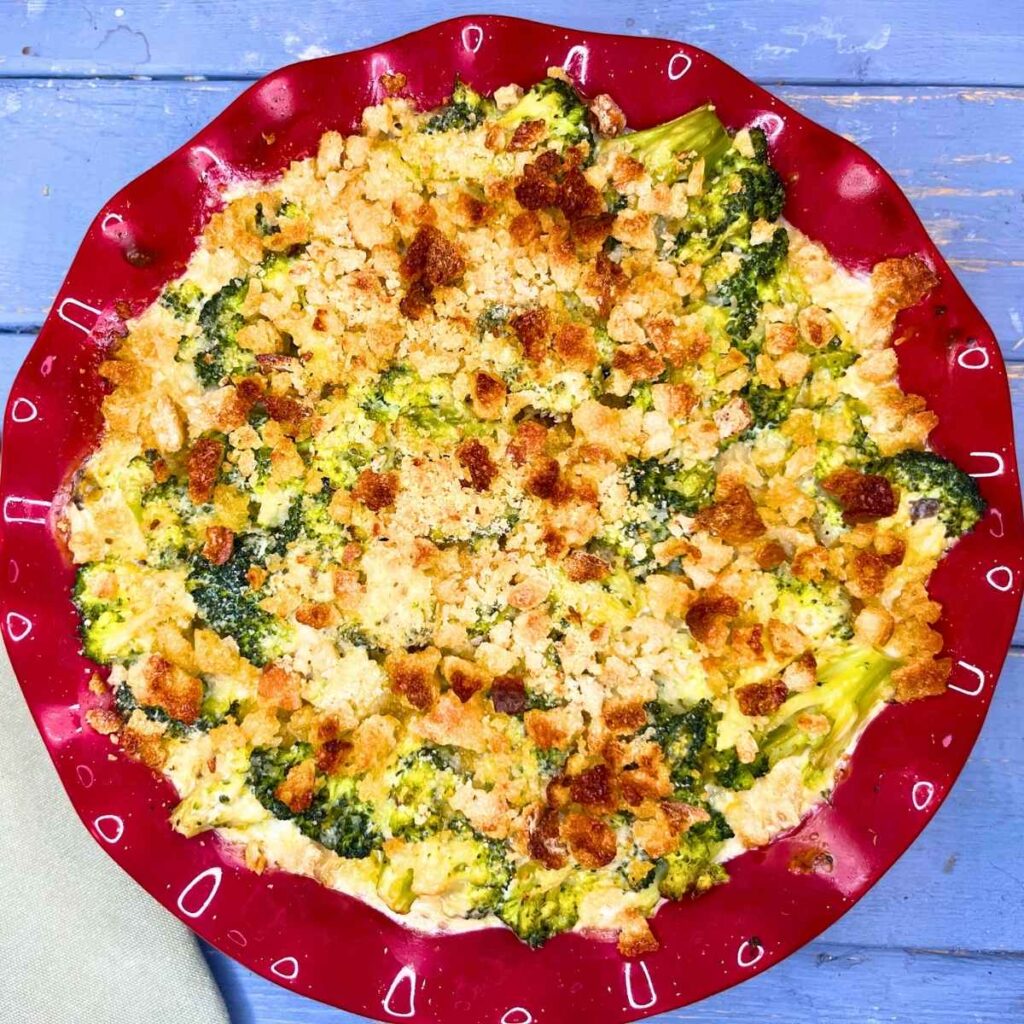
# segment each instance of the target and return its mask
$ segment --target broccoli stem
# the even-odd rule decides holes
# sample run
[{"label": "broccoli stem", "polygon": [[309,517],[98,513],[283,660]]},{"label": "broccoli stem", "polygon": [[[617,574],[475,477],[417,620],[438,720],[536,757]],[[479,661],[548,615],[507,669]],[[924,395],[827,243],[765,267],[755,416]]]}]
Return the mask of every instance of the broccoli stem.
[{"label": "broccoli stem", "polygon": [[733,143],[730,136],[710,105],[705,105],[672,120],[651,128],[624,135],[612,144],[625,149],[642,162],[655,179],[678,178],[683,158],[691,155],[704,158],[706,173],[712,171]]},{"label": "broccoli stem", "polygon": [[[874,647],[854,645],[819,670],[817,685],[786,700],[773,717],[761,747],[772,766],[787,757],[809,751],[805,780],[811,789],[826,788],[838,760],[849,747],[876,707],[889,696],[891,674],[900,662]],[[813,715],[823,715],[828,721],[828,729],[807,728]]]}]

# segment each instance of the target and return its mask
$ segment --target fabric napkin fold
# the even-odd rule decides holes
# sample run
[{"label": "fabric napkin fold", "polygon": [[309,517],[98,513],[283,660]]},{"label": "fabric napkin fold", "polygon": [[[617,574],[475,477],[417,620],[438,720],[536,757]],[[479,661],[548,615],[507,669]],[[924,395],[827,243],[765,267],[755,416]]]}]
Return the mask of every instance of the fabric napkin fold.
[{"label": "fabric napkin fold", "polygon": [[28,712],[6,655],[0,646],[0,853],[0,1024],[229,1024],[229,1017],[194,936],[146,893],[96,846],[71,807]]}]

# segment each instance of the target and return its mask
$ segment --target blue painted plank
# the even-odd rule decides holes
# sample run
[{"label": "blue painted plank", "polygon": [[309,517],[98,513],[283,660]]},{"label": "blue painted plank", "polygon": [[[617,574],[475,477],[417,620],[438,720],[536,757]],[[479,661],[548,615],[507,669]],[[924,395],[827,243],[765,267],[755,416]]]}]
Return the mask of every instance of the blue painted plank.
[{"label": "blue painted plank", "polygon": [[[875,949],[815,941],[773,969],[735,988],[689,1007],[647,1018],[650,1024],[793,1024],[797,1020],[813,1024],[1012,1024],[1022,1019],[1021,994],[1024,983],[1024,958],[1017,954],[989,954],[927,949]],[[241,969],[214,951],[207,951],[215,976],[227,995],[233,1024],[364,1024],[367,1018],[336,1010],[289,992]]]},{"label": "blue painted plank", "polygon": [[[31,327],[40,323],[87,224],[104,201],[124,183],[174,149],[223,108],[244,87],[239,82],[0,81],[0,128],[11,173],[0,176],[0,207],[19,213],[7,222],[7,243],[0,251],[0,326]],[[782,96],[823,123],[863,144],[894,172],[988,318],[1009,355],[1024,336],[1024,205],[1021,201],[1020,167],[1024,164],[1024,89],[861,89],[799,87],[780,90]]]},{"label": "blue painted plank", "polygon": [[[521,0],[516,4],[482,2],[474,5],[478,13],[503,12],[598,31],[677,38],[712,51],[747,74],[765,81],[811,82],[1024,84],[1024,20],[1016,2],[966,4],[957,0],[863,0],[855,5],[817,0],[704,0],[683,5],[641,0],[628,5],[606,0],[580,6],[543,0]],[[258,5],[239,0],[180,0],[173,4],[142,0],[132,3],[74,4],[56,0],[33,0],[16,6],[0,26],[0,72],[42,76],[108,74],[254,76],[298,59],[367,46],[456,13],[430,0],[406,0],[397,18],[394,5],[380,0],[311,0],[298,6],[291,0],[263,0]]]}]

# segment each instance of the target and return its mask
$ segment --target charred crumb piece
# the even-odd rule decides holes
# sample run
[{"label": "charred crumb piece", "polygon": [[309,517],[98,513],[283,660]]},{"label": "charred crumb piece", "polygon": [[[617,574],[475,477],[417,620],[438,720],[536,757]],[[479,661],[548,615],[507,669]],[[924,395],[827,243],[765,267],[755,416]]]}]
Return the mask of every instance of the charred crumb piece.
[{"label": "charred crumb piece", "polygon": [[394,505],[398,491],[398,475],[392,472],[380,473],[368,469],[361,472],[352,493],[353,498],[361,503],[371,511],[376,512]]},{"label": "charred crumb piece", "polygon": [[507,387],[501,379],[485,371],[478,371],[473,375],[472,390],[473,413],[480,419],[499,419],[503,411],[507,394]]},{"label": "charred crumb piece", "polygon": [[436,672],[440,659],[440,651],[431,647],[415,653],[396,652],[388,655],[384,662],[385,671],[389,678],[392,690],[403,698],[414,708],[422,712],[429,711],[437,701],[440,690]]},{"label": "charred crumb piece", "polygon": [[740,710],[745,716],[752,717],[769,715],[782,706],[788,695],[788,690],[785,683],[780,678],[767,681],[754,683],[739,687],[736,693]]},{"label": "charred crumb piece", "polygon": [[211,500],[225,454],[225,446],[222,441],[212,438],[200,438],[192,447],[187,458],[187,469],[189,498],[195,504],[206,504]]},{"label": "charred crumb piece", "polygon": [[594,97],[589,104],[589,111],[593,121],[599,133],[603,136],[611,138],[621,134],[626,128],[626,116],[614,99],[605,92]]},{"label": "charred crumb piece", "polygon": [[612,788],[612,778],[608,766],[604,764],[598,764],[581,772],[570,779],[570,793],[573,801],[586,806],[610,808],[612,802],[613,795]]},{"label": "charred crumb piece", "polygon": [[898,507],[898,495],[887,477],[875,474],[864,474],[852,469],[841,469],[827,477],[822,483],[822,488],[837,501],[843,512],[843,520],[849,524],[854,524],[873,521],[893,515]]},{"label": "charred crumb piece", "polygon": [[548,354],[552,331],[551,314],[546,308],[534,308],[518,314],[510,320],[510,324],[520,343],[526,356],[531,362],[540,363]]},{"label": "charred crumb piece", "polygon": [[476,439],[468,439],[460,444],[456,450],[456,456],[459,463],[469,474],[472,487],[478,492],[487,492],[498,474],[498,468],[492,460],[487,447],[480,441]]},{"label": "charred crumb piece", "polygon": [[410,280],[421,280],[430,288],[453,284],[465,273],[465,262],[456,246],[438,229],[431,225],[423,225],[418,230],[406,252],[401,265],[403,275]]},{"label": "charred crumb piece", "polygon": [[739,604],[733,597],[726,595],[707,595],[700,598],[690,607],[685,616],[687,626],[694,638],[703,643],[708,644],[723,642],[728,633],[728,622],[739,614]]},{"label": "charred crumb piece", "polygon": [[526,693],[524,679],[515,675],[507,674],[498,676],[491,683],[490,694],[491,702],[497,712],[509,715],[522,715],[526,709]]},{"label": "charred crumb piece", "polygon": [[378,80],[386,96],[391,97],[396,97],[405,89],[407,82],[407,78],[405,74],[400,72],[386,72],[381,74]]},{"label": "charred crumb piece", "polygon": [[699,511],[695,519],[695,528],[706,530],[733,545],[755,540],[766,532],[766,527],[748,490],[743,484],[737,483],[722,489],[726,493],[720,495],[714,503]]},{"label": "charred crumb piece", "polygon": [[603,867],[614,860],[617,852],[617,844],[615,835],[609,825],[598,817],[584,812],[575,811],[568,814],[562,829],[562,833],[575,859],[585,868],[596,869]]},{"label": "charred crumb piece", "polygon": [[603,559],[596,555],[583,551],[571,551],[564,559],[564,568],[569,579],[574,582],[585,582],[603,579],[610,572],[611,566]]},{"label": "charred crumb piece", "polygon": [[213,565],[223,565],[231,558],[234,548],[234,533],[229,529],[219,526],[211,526],[206,529],[205,539],[202,551],[202,556]]},{"label": "charred crumb piece", "polygon": [[567,862],[566,850],[561,838],[560,821],[560,814],[552,808],[544,808],[530,833],[528,844],[528,850],[531,857],[550,869],[563,868]]}]

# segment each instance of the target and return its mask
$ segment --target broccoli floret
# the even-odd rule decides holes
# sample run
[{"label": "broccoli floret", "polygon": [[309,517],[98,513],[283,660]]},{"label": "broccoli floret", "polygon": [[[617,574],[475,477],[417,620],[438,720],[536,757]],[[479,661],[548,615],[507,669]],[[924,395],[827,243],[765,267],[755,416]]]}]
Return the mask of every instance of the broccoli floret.
[{"label": "broccoli floret", "polygon": [[298,524],[302,533],[322,551],[329,554],[338,552],[351,540],[349,529],[332,517],[329,510],[333,491],[326,485],[317,494],[304,494],[294,505],[299,520]]},{"label": "broccoli floret", "polygon": [[185,280],[166,287],[160,298],[160,303],[174,314],[178,319],[187,320],[192,318],[198,309],[203,298],[202,289],[194,282]]},{"label": "broccoli floret", "polygon": [[[821,790],[830,785],[838,760],[849,747],[873,711],[891,695],[890,678],[899,661],[870,646],[853,645],[818,670],[818,684],[812,688],[789,697],[771,718],[760,747],[772,766],[787,757],[808,752],[808,760],[804,775],[805,783],[813,790]],[[807,730],[800,727],[808,715],[823,715],[830,725],[827,730]]]},{"label": "broccoli floret", "polygon": [[582,872],[566,876],[559,876],[543,871],[538,865],[531,863],[518,870],[497,910],[497,915],[523,942],[534,948],[540,947],[555,935],[572,929],[578,921],[580,900],[593,884],[592,876]]},{"label": "broccoli floret", "polygon": [[467,826],[441,832],[413,842],[395,852],[383,868],[377,886],[378,895],[397,913],[407,913],[423,890],[417,884],[417,875],[422,869],[431,894],[440,900],[446,911],[456,917],[485,918],[497,910],[511,875],[511,867],[506,859],[503,844],[483,837]]},{"label": "broccoli floret", "polygon": [[702,805],[707,799],[706,786],[713,785],[732,790],[748,789],[755,779],[768,770],[767,760],[761,756],[749,764],[742,764],[734,747],[718,750],[717,745],[718,725],[721,717],[709,700],[704,699],[681,711],[674,710],[659,701],[646,706],[653,722],[653,736],[662,748],[677,798],[695,805]]},{"label": "broccoli floret", "polygon": [[789,239],[786,229],[778,226],[768,242],[752,245],[742,259],[738,270],[719,284],[712,297],[714,302],[728,306],[730,313],[725,329],[736,345],[750,357],[756,354],[758,346],[752,343],[750,336],[754,330],[763,304],[777,297],[776,280],[787,258]]},{"label": "broccoli floret", "polygon": [[266,551],[266,538],[242,537],[236,543],[231,558],[222,565],[213,565],[200,555],[193,556],[187,582],[201,619],[218,634],[235,639],[241,655],[257,666],[262,666],[283,654],[291,638],[291,632],[286,623],[259,607],[257,594],[250,588],[247,572]]},{"label": "broccoli floret", "polygon": [[287,747],[255,747],[251,753],[246,781],[260,803],[278,819],[293,821],[304,835],[345,858],[361,859],[366,857],[381,845],[383,838],[372,822],[371,807],[358,799],[356,792],[356,780],[350,777],[333,776],[320,783],[307,810],[295,813],[275,795],[291,769],[312,757],[312,748],[307,743],[294,743]]},{"label": "broccoli floret", "polygon": [[241,310],[248,288],[248,279],[234,278],[204,303],[198,317],[202,337],[190,340],[191,344],[184,351],[192,357],[198,378],[205,387],[216,387],[226,378],[251,372],[255,365],[252,354],[239,346],[236,340],[237,334],[246,322]]},{"label": "broccoli floret", "polygon": [[387,826],[393,835],[412,840],[421,839],[447,828],[459,817],[449,804],[460,778],[452,750],[435,747],[422,747],[401,758],[395,770],[395,781],[388,796],[393,808],[387,813]]},{"label": "broccoli floret", "polygon": [[841,377],[845,372],[857,359],[857,353],[849,349],[844,349],[837,338],[828,345],[811,356],[811,368],[813,373],[824,372],[834,379]]},{"label": "broccoli floret", "polygon": [[876,460],[869,468],[870,472],[882,474],[915,498],[910,510],[912,518],[926,518],[937,515],[949,536],[958,537],[971,530],[986,511],[987,506],[974,479],[950,461],[932,452],[907,450],[891,457]]},{"label": "broccoli floret", "polygon": [[852,611],[846,591],[838,581],[828,577],[816,583],[795,577],[786,569],[781,569],[775,573],[777,591],[775,617],[788,624],[795,626],[808,637],[818,640],[831,636],[836,639],[847,640],[853,636]]},{"label": "broccoli floret", "polygon": [[294,743],[290,746],[268,747],[255,747],[251,753],[247,781],[260,803],[276,817],[280,819],[291,819],[295,814],[277,798],[276,791],[285,780],[290,770],[312,756],[312,747],[306,743]]},{"label": "broccoli floret", "polygon": [[711,463],[700,462],[685,468],[677,461],[662,461],[656,458],[641,460],[630,457],[624,470],[624,476],[631,495],[651,508],[655,512],[663,516],[679,513],[692,517],[713,499],[715,485],[715,470]]},{"label": "broccoli floret", "polygon": [[769,765],[767,756],[759,752],[751,763],[744,763],[740,760],[735,747],[713,753],[712,760],[714,764],[714,783],[722,788],[734,791],[743,791],[749,789],[757,779],[767,773]]},{"label": "broccoli floret", "polygon": [[799,387],[779,388],[771,388],[757,381],[752,381],[743,392],[752,415],[754,428],[764,428],[779,425],[787,419],[793,408],[799,392]]},{"label": "broccoli floret", "polygon": [[655,180],[676,180],[686,168],[684,161],[690,157],[704,157],[705,173],[710,175],[733,144],[730,136],[710,105],[705,105],[667,122],[645,130],[626,134],[605,145],[626,151],[643,163]]},{"label": "broccoli floret", "polygon": [[186,556],[188,548],[196,541],[191,525],[197,509],[189,500],[186,481],[172,476],[163,482],[147,488],[141,496],[139,519],[143,528],[148,551],[146,562],[157,567],[164,568],[177,564]]},{"label": "broccoli floret", "polygon": [[138,630],[128,598],[139,571],[126,564],[110,562],[98,562],[84,565],[78,570],[73,593],[73,600],[81,616],[80,631],[84,652],[89,659],[101,664],[129,661],[142,652]]},{"label": "broccoli floret", "polygon": [[670,537],[669,520],[675,515],[693,516],[713,499],[715,484],[715,469],[711,462],[699,462],[687,467],[675,460],[662,461],[654,457],[643,460],[630,458],[623,470],[623,479],[630,492],[630,502],[620,520],[604,526],[593,542],[594,554],[620,556],[634,578],[642,579],[655,568],[654,546]]},{"label": "broccoli floret", "polygon": [[439,377],[423,379],[405,364],[396,364],[383,371],[360,403],[361,409],[374,421],[388,423],[399,421],[401,426],[437,440],[457,441],[471,424],[468,419],[466,409],[454,400],[449,382]]},{"label": "broccoli floret", "polygon": [[678,900],[688,893],[699,893],[727,880],[728,876],[724,868],[715,860],[725,840],[731,837],[732,833],[721,814],[712,810],[709,820],[692,826],[682,835],[678,849],[658,860],[656,876],[659,893],[667,899]]},{"label": "broccoli floret", "polygon": [[471,642],[479,642],[487,639],[493,629],[500,623],[509,620],[515,612],[505,601],[491,605],[482,605],[477,608],[474,622],[466,629]]},{"label": "broccoli floret", "polygon": [[520,124],[527,121],[543,120],[547,124],[548,138],[567,147],[587,142],[593,152],[594,140],[589,123],[587,108],[573,87],[563,80],[548,77],[535,84],[513,107],[498,116],[497,123],[512,131]]},{"label": "broccoli floret", "polygon": [[701,700],[685,711],[675,712],[658,701],[648,704],[648,711],[654,721],[653,736],[661,747],[670,772],[670,777],[677,794],[691,797],[695,802],[703,799],[704,776],[703,763],[708,753],[714,750],[718,716],[709,700]]},{"label": "broccoli floret", "polygon": [[447,132],[452,130],[469,131],[481,124],[495,109],[493,101],[478,93],[456,76],[454,87],[449,102],[429,118],[423,130],[429,133]]},{"label": "broccoli floret", "polygon": [[297,823],[303,834],[343,857],[353,859],[365,858],[382,844],[383,838],[372,822],[372,807],[359,799],[356,790],[356,780],[350,777],[332,776],[318,792],[309,809],[300,816]]},{"label": "broccoli floret", "polygon": [[726,248],[749,247],[751,229],[756,220],[775,221],[781,214],[785,199],[785,189],[780,177],[769,164],[767,143],[763,132],[758,129],[749,129],[750,155],[745,154],[734,140],[732,147],[720,158],[715,174],[707,182],[701,195],[692,201],[677,242],[677,254],[683,261],[705,263]]}]

